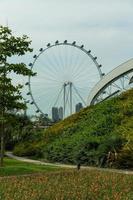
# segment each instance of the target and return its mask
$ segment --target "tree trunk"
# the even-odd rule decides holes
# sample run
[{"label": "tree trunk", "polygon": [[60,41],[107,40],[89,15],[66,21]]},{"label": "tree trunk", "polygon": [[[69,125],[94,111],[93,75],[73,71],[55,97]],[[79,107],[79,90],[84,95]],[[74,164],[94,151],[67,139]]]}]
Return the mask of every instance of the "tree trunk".
[{"label": "tree trunk", "polygon": [[1,118],[2,116],[1,125],[1,132],[0,136],[1,142],[0,147],[1,145],[0,150],[0,167],[3,167],[4,163],[4,153],[5,149],[4,144],[5,130],[5,84],[6,72],[6,68],[3,75],[4,79],[3,82],[2,97],[1,101],[2,99],[2,103]]},{"label": "tree trunk", "polygon": [[3,163],[4,159],[4,122],[2,122],[1,133],[1,145],[0,158],[0,167],[3,167],[4,161]]}]

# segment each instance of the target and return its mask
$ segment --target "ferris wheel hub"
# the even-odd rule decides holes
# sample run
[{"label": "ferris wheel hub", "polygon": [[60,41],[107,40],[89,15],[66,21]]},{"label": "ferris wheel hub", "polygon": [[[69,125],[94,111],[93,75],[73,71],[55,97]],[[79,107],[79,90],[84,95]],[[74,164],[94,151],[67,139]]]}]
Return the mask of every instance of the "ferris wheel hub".
[{"label": "ferris wheel hub", "polygon": [[71,81],[67,81],[66,82],[65,81],[63,85],[65,86],[70,85],[72,85],[72,82]]}]

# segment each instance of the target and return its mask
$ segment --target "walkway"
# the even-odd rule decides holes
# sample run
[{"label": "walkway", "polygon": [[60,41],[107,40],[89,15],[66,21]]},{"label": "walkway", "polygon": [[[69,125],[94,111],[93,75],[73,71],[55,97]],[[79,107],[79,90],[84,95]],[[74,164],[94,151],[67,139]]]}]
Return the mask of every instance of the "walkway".
[{"label": "walkway", "polygon": [[[24,162],[36,164],[41,165],[47,165],[55,167],[68,168],[77,168],[77,166],[75,165],[70,165],[55,163],[50,163],[44,162],[37,160],[30,159],[22,157],[19,157],[12,154],[12,152],[6,152],[5,155],[11,158]],[[133,171],[125,170],[112,169],[106,168],[91,167],[87,166],[82,166],[81,169],[85,169],[94,170],[104,171],[118,173],[124,174],[133,175]]]}]

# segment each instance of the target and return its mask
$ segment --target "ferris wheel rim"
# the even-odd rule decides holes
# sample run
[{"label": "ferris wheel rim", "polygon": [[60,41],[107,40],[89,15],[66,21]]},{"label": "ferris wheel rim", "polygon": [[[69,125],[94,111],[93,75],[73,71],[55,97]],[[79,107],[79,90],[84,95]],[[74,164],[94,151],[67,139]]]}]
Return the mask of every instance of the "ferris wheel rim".
[{"label": "ferris wheel rim", "polygon": [[[47,45],[48,46],[44,48],[40,48],[39,51],[39,52],[36,56],[36,54],[33,56],[34,60],[32,63],[29,63],[30,68],[32,71],[36,62],[40,56],[42,54],[49,49],[54,47],[63,45],[64,47],[64,45],[74,47],[82,51],[83,52],[92,60],[96,67],[99,75],[99,78],[102,79],[102,78],[105,74],[104,73],[103,74],[101,69],[102,65],[97,62],[97,57],[96,57],[91,54],[91,50],[89,50],[87,51],[84,47],[84,45],[77,45],[75,41],[72,43],[68,42],[65,40],[64,42],[60,42],[56,41],[54,45],[53,43],[52,46],[49,42]],[[30,95],[31,99],[31,103],[29,104],[34,104],[37,110],[35,111],[38,113],[42,113],[40,114],[46,115],[40,108],[36,102],[36,101],[32,92],[31,83],[31,77],[33,77],[29,75],[27,84],[29,89],[29,93],[28,91],[27,95]]]}]

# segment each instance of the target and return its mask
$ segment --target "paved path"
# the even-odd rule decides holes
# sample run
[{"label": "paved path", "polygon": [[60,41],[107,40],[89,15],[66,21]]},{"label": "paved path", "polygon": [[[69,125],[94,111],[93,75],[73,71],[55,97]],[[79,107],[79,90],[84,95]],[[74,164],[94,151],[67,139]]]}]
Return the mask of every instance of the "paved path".
[{"label": "paved path", "polygon": [[[36,164],[43,165],[47,165],[56,167],[67,168],[77,168],[77,166],[75,165],[70,165],[55,163],[50,163],[44,162],[37,160],[30,159],[22,157],[19,157],[12,154],[12,152],[6,152],[5,155],[11,158],[24,162]],[[82,166],[81,169],[97,170],[102,171],[112,172],[124,174],[133,175],[133,171],[125,170],[112,169],[104,168],[92,167],[86,166]]]},{"label": "paved path", "polygon": [[73,165],[69,165],[54,163],[50,163],[37,160],[35,160],[23,157],[19,157],[12,154],[14,153],[10,152],[6,152],[5,155],[11,158],[21,161],[29,163],[37,164],[41,165],[45,165],[53,166],[57,167],[55,166],[60,167],[70,168],[74,168],[77,166]]}]

